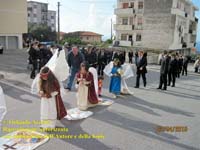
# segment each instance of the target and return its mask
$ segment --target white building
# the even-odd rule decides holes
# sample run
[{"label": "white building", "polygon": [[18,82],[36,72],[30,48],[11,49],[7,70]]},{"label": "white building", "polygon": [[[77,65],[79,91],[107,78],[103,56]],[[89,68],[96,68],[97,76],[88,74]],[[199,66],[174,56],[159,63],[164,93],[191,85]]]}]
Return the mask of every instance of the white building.
[{"label": "white building", "polygon": [[49,10],[48,13],[48,26],[51,27],[52,31],[56,31],[56,11]]},{"label": "white building", "polygon": [[28,1],[28,9],[27,7],[28,13],[28,22],[29,24],[33,24],[42,25],[40,24],[49,25],[47,26],[51,27],[52,31],[55,31],[56,29],[56,11],[48,10],[48,4],[46,3],[37,2],[33,1]]},{"label": "white building", "polygon": [[117,8],[115,9],[116,21],[114,28],[116,32],[116,40],[119,46],[128,46],[149,48],[158,49],[189,49],[195,46],[198,20],[195,16],[195,12],[199,9],[189,0],[117,0]]}]

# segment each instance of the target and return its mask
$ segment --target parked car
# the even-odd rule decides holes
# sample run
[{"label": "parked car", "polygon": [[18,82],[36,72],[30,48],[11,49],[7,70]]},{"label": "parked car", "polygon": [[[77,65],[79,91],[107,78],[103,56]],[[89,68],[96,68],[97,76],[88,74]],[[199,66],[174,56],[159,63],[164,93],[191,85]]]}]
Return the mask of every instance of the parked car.
[{"label": "parked car", "polygon": [[0,54],[3,54],[3,47],[0,43]]}]

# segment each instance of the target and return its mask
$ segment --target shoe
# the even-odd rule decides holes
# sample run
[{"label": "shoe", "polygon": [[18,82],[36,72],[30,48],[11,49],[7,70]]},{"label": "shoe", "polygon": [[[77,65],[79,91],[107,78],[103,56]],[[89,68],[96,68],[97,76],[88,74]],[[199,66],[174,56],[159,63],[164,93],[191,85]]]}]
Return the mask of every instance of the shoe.
[{"label": "shoe", "polygon": [[175,87],[175,85],[170,86],[173,87]]},{"label": "shoe", "polygon": [[118,97],[115,95],[113,95],[113,98],[116,99]]},{"label": "shoe", "polygon": [[139,88],[139,86],[135,86],[134,88]]},{"label": "shoe", "polygon": [[162,88],[162,90],[167,90],[167,88]]},{"label": "shoe", "polygon": [[156,88],[159,89],[161,89],[161,87]]},{"label": "shoe", "polygon": [[71,89],[69,88],[65,88],[67,92],[71,91]]},{"label": "shoe", "polygon": [[170,86],[170,84],[166,85],[169,86]]}]

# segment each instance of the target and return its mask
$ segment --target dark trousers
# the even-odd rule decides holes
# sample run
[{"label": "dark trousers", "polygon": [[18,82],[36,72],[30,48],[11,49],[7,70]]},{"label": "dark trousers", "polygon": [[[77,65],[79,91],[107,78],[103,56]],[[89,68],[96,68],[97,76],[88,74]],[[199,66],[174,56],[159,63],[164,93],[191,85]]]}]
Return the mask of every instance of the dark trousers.
[{"label": "dark trousers", "polygon": [[131,63],[134,63],[132,61],[132,57],[129,57],[129,63],[133,64]]},{"label": "dark trousers", "polygon": [[38,65],[37,60],[33,60],[32,63],[33,66],[30,77],[31,79],[35,78],[35,73],[37,69]]},{"label": "dark trousers", "polygon": [[103,69],[104,71],[105,65],[103,64],[99,64],[98,67],[98,76],[103,76],[104,74]]},{"label": "dark trousers", "polygon": [[168,86],[170,86],[172,78],[172,72],[170,70],[168,73]]},{"label": "dark trousers", "polygon": [[171,75],[172,75],[172,86],[175,86],[176,78],[176,73],[173,72]]},{"label": "dark trousers", "polygon": [[137,73],[136,82],[136,87],[139,87],[140,85],[140,76],[142,76],[144,87],[146,87],[146,73]]},{"label": "dark trousers", "polygon": [[195,73],[198,73],[198,67],[195,67]]},{"label": "dark trousers", "polygon": [[184,73],[187,77],[187,66],[183,66],[182,75],[184,75]]},{"label": "dark trousers", "polygon": [[164,89],[167,89],[167,74],[160,74],[160,79],[159,88],[161,89],[164,84]]},{"label": "dark trousers", "polygon": [[180,78],[180,74],[181,74],[183,67],[184,66],[179,66],[178,69],[177,73],[177,77]]}]

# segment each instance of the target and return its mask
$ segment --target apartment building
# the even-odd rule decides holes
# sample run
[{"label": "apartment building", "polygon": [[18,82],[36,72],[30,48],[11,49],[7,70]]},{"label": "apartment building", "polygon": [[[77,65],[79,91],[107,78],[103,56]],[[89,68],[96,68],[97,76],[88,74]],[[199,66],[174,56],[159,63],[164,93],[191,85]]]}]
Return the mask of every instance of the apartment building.
[{"label": "apartment building", "polygon": [[33,1],[28,1],[27,4],[28,2],[27,6],[28,5],[27,9],[28,13],[28,22],[29,24],[33,24],[42,25],[40,24],[49,25],[47,26],[51,27],[52,31],[55,31],[56,29],[56,11],[48,10],[48,4],[46,3],[37,2]]},{"label": "apartment building", "polygon": [[128,46],[148,48],[157,49],[169,49],[173,50],[190,49],[195,46],[197,31],[198,20],[195,16],[195,12],[199,9],[189,0],[117,0],[117,8],[115,9],[116,21],[114,28],[116,32],[116,43],[120,46]]},{"label": "apartment building", "polygon": [[26,0],[14,0],[16,1],[10,0],[0,0],[0,44],[4,46],[5,49],[21,49],[23,44],[22,35],[23,33],[27,33],[27,4]]},{"label": "apartment building", "polygon": [[47,23],[48,21],[48,26],[52,28],[51,29],[52,31],[56,31],[56,11],[50,10],[48,12],[48,16],[47,16],[48,18]]}]

